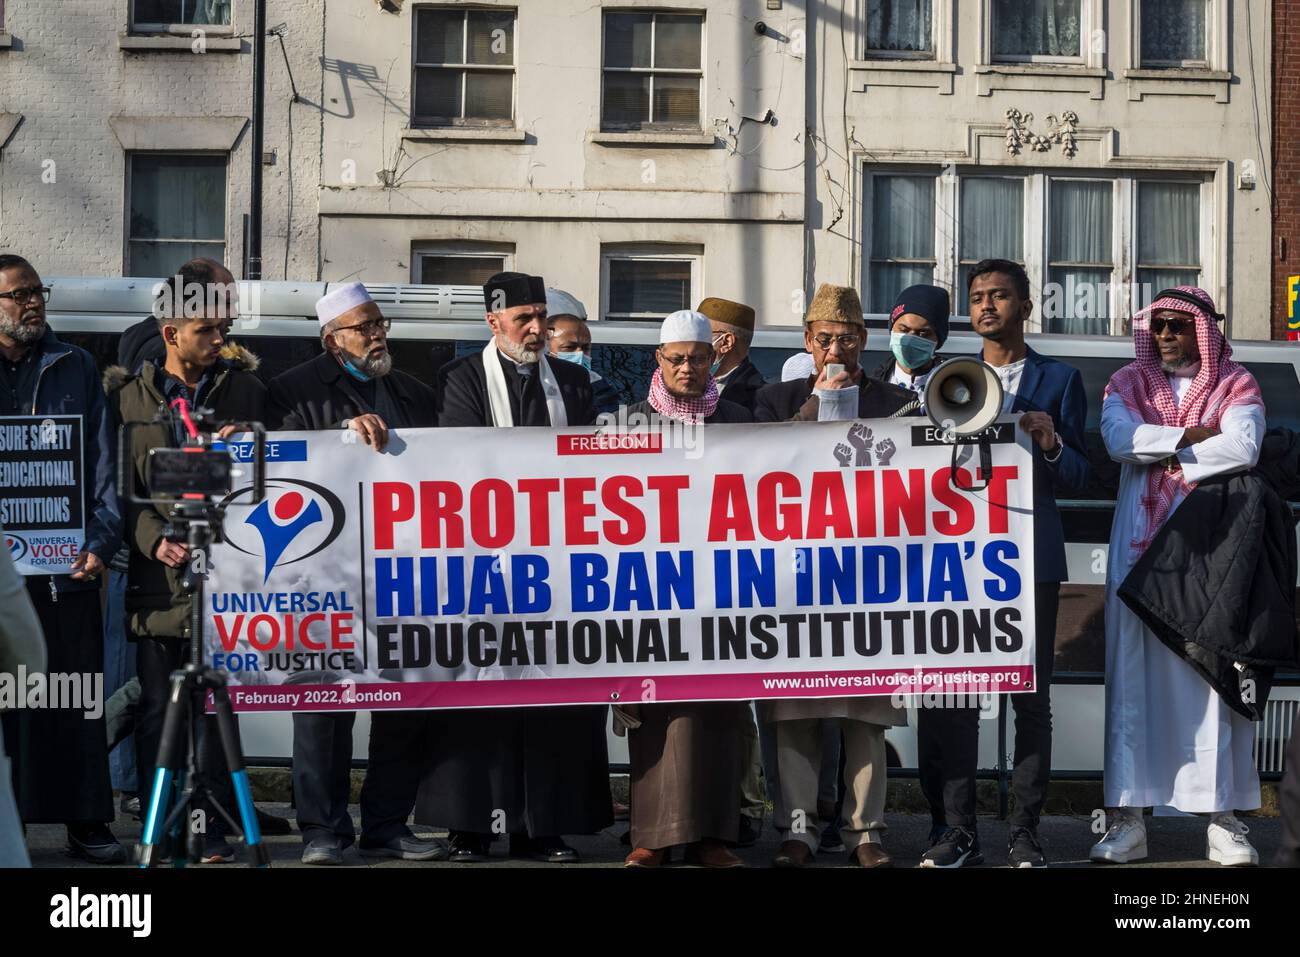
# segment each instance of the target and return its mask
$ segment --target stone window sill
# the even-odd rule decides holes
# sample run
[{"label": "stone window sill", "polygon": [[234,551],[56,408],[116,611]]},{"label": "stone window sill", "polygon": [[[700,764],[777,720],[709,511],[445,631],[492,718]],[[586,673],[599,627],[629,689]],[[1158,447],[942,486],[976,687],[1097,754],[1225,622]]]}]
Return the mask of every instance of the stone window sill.
[{"label": "stone window sill", "polygon": [[431,127],[429,128],[407,128],[402,130],[401,136],[404,140],[428,142],[453,141],[523,143],[526,139],[525,131],[507,128],[473,127]]},{"label": "stone window sill", "polygon": [[856,60],[851,62],[850,69],[857,70],[882,71],[901,71],[925,73],[936,73],[955,74],[957,70],[956,64],[909,58],[904,59],[878,58],[863,60]]},{"label": "stone window sill", "polygon": [[[137,35],[123,34],[118,37],[119,49],[136,53],[156,52],[169,53],[180,52],[191,53],[195,40],[188,36],[174,36],[157,34],[149,35]],[[208,34],[204,40],[204,47],[207,53],[238,53],[242,48],[242,39]]]},{"label": "stone window sill", "polygon": [[684,146],[712,146],[715,142],[715,135],[710,132],[636,131],[595,131],[590,134],[590,142],[603,145],[661,145]]},{"label": "stone window sill", "polygon": [[975,73],[983,74],[1083,77],[1096,78],[1105,78],[1107,71],[1103,68],[1096,68],[1066,63],[994,63],[975,66]]},{"label": "stone window sill", "polygon": [[8,49],[12,47],[13,41],[12,35],[6,32],[0,30],[0,49]]},{"label": "stone window sill", "polygon": [[1124,79],[1164,81],[1187,81],[1231,83],[1232,73],[1225,71],[1215,71],[1207,69],[1169,68],[1167,69],[1130,69],[1123,72]]}]

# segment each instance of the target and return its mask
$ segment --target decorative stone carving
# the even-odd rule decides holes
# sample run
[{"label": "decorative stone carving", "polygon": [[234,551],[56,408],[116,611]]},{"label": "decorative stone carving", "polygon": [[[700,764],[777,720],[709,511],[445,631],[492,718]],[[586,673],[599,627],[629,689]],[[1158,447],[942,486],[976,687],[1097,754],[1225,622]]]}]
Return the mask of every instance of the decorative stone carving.
[{"label": "decorative stone carving", "polygon": [[1061,145],[1063,154],[1072,159],[1077,153],[1076,139],[1078,116],[1073,110],[1065,110],[1059,117],[1054,114],[1047,115],[1048,131],[1043,136],[1033,132],[1029,127],[1034,118],[1033,113],[1011,108],[1006,111],[1006,146],[1008,154],[1019,155],[1022,149],[1027,147],[1037,152],[1048,153],[1055,143]]}]

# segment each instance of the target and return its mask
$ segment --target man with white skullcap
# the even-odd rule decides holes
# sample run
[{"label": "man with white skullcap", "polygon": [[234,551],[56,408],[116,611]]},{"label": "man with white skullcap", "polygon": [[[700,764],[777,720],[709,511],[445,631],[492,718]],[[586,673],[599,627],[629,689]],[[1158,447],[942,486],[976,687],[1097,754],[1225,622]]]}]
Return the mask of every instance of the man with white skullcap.
[{"label": "man with white skullcap", "polygon": [[567,292],[550,287],[546,289],[547,309],[547,340],[548,354],[555,358],[581,365],[588,371],[597,414],[613,411],[620,403],[619,391],[610,380],[603,377],[593,369],[593,338],[587,323],[587,312],[582,302]]},{"label": "man with white skullcap", "polygon": [[711,321],[705,314],[691,310],[680,310],[666,317],[661,325],[660,345],[655,354],[658,367],[653,375],[647,400],[629,407],[628,414],[641,413],[693,424],[710,423],[740,423],[753,421],[751,413],[744,406],[721,399],[718,385],[710,370],[715,357]]},{"label": "man with white skullcap", "polygon": [[[274,378],[269,384],[268,427],[282,431],[352,430],[377,453],[386,449],[390,430],[437,426],[436,397],[432,389],[411,376],[394,369],[385,337],[389,324],[361,282],[354,282],[336,286],[316,303],[323,353]],[[423,744],[437,716],[432,712],[376,711],[372,713],[368,770],[361,794],[362,833],[360,844],[362,852],[410,860],[438,860],[446,857],[445,843],[415,837],[405,824],[415,803]],[[294,713],[293,780],[299,827],[305,843],[303,863],[339,864],[343,850],[354,841],[354,829],[348,810],[354,712]],[[337,681],[344,675],[320,675],[321,682]]]},{"label": "man with white skullcap", "polygon": [[[495,834],[509,833],[509,855],[557,863],[576,862],[578,853],[564,841],[563,834],[592,834],[613,823],[605,731],[608,713],[604,706],[490,708],[445,712],[446,731],[421,783],[416,821],[449,828],[452,862],[471,863],[487,859]],[[595,413],[589,376],[581,367],[546,354],[547,296],[543,278],[512,272],[493,275],[484,286],[485,318],[493,336],[484,349],[444,366],[440,420],[443,427],[554,427],[595,425]],[[510,455],[510,432],[501,432],[501,455]]]}]

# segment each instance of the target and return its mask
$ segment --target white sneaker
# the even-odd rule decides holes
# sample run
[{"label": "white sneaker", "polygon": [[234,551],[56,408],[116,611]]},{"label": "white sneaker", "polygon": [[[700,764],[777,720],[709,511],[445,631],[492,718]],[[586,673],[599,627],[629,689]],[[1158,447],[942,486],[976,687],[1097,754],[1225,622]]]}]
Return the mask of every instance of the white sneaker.
[{"label": "white sneaker", "polygon": [[1121,811],[1112,816],[1112,823],[1103,838],[1090,850],[1089,857],[1093,862],[1118,863],[1126,863],[1147,858],[1148,853],[1145,826],[1140,814],[1134,815]]},{"label": "white sneaker", "polygon": [[1232,814],[1219,814],[1213,816],[1207,830],[1207,856],[1210,861],[1226,866],[1256,866],[1260,863],[1258,853],[1245,836],[1250,829]]}]

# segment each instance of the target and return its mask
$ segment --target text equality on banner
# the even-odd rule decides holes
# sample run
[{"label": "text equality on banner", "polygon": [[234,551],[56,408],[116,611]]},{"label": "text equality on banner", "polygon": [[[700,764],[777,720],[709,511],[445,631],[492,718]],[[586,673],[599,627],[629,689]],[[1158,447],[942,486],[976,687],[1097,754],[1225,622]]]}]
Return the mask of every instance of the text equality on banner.
[{"label": "text equality on banner", "polygon": [[959,462],[953,487],[951,446],[924,420],[684,427],[679,423],[628,429],[433,429],[396,432],[381,455],[345,432],[283,434],[269,438],[293,453],[269,457],[266,499],[250,508],[248,488],[232,492],[225,524],[226,543],[212,550],[205,635],[214,665],[229,673],[233,703],[241,710],[351,710],[944,693],[1018,692],[1034,688],[1032,459],[1027,438],[1006,416],[990,429],[993,471],[985,478],[964,448]]}]

